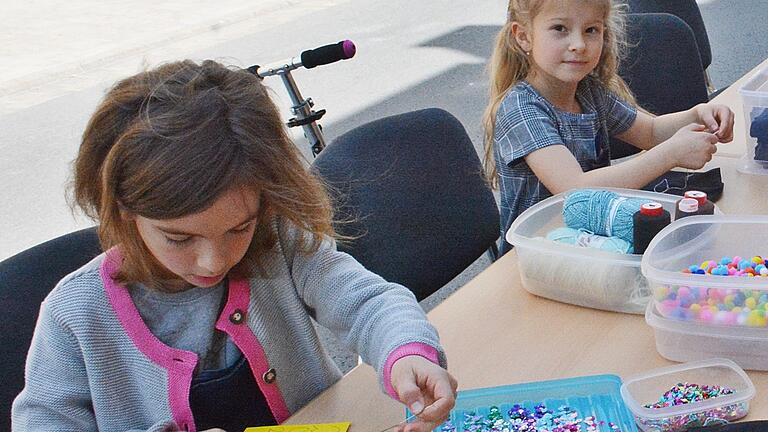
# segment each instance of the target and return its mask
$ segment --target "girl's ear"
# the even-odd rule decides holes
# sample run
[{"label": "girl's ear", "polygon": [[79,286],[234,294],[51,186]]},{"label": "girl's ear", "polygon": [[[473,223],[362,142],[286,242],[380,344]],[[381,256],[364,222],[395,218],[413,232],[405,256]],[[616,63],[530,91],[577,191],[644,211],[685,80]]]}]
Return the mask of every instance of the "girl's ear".
[{"label": "girl's ear", "polygon": [[510,29],[512,38],[522,49],[526,53],[530,53],[532,45],[530,35],[527,28],[522,24],[516,21],[512,23]]}]

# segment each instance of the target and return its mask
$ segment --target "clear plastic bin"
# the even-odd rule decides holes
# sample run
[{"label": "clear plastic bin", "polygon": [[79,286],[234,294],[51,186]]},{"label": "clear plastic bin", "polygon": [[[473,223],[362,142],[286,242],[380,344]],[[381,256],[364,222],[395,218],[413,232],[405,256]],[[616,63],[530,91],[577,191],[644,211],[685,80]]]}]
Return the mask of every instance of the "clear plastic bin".
[{"label": "clear plastic bin", "polygon": [[654,302],[649,302],[645,318],[647,323],[654,329],[656,347],[659,354],[670,360],[683,362],[710,358],[714,356],[729,358],[745,369],[756,370],[768,370],[768,328],[755,328],[709,325],[704,325],[691,321],[682,321],[664,317],[657,311]]},{"label": "clear plastic bin", "polygon": [[[492,407],[497,407],[506,422],[510,418],[508,411],[516,404],[533,411],[537,405],[542,404],[553,411],[565,406],[576,412],[581,420],[591,415],[597,423],[597,432],[614,432],[611,423],[623,432],[635,432],[637,429],[631,413],[627,408],[620,395],[621,379],[614,375],[597,375],[580,377],[460,391],[458,393],[456,404],[449,417],[450,427],[446,424],[437,427],[434,432],[465,431],[465,414],[487,417]],[[406,410],[406,419],[412,414]]]},{"label": "clear plastic bin", "polygon": [[[768,252],[768,216],[721,215],[707,216],[694,216],[676,221],[662,230],[651,242],[642,259],[642,272],[650,282],[653,290],[656,309],[663,317],[681,321],[690,321],[701,325],[757,328],[768,329],[766,314],[768,307],[768,270],[762,270],[768,266],[762,255]],[[737,255],[741,261],[750,261],[754,266],[753,272],[758,276],[728,276],[684,273],[685,269],[691,270],[695,266],[699,268],[713,265],[722,269]]]},{"label": "clear plastic bin", "polygon": [[[565,193],[560,193],[538,203],[526,210],[515,220],[506,234],[506,241],[514,246],[519,258],[519,268],[523,286],[530,293],[543,297],[575,305],[620,312],[642,314],[651,296],[651,290],[640,269],[642,255],[616,253],[554,242],[546,239],[546,234],[553,229],[565,226],[562,215]],[[643,199],[659,202],[672,215],[679,196],[630,189],[604,188],[625,197]],[[715,213],[720,213],[716,206]]]},{"label": "clear plastic bin", "polygon": [[768,67],[758,71],[742,85],[739,91],[742,100],[745,123],[746,152],[738,167],[739,171],[750,174],[768,174]]},{"label": "clear plastic bin", "polygon": [[[681,432],[691,428],[726,423],[744,417],[748,413],[750,401],[755,395],[755,387],[744,371],[731,360],[719,358],[710,359],[657,369],[627,379],[621,387],[622,398],[632,413],[641,430],[659,432]],[[733,392],[685,404],[662,407],[648,407],[657,403],[662,396],[674,386],[684,383],[729,388]]]}]

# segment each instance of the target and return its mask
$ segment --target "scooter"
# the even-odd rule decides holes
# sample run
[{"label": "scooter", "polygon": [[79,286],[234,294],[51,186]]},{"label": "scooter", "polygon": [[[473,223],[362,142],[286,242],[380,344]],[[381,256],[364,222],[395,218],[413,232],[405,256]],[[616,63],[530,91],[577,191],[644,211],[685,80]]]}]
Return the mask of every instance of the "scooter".
[{"label": "scooter", "polygon": [[356,48],[353,42],[349,40],[345,40],[335,43],[304,51],[299,55],[291,58],[262,66],[256,65],[250,66],[247,70],[263,79],[269,76],[278,75],[282,80],[290,97],[292,104],[291,111],[295,116],[287,122],[288,127],[302,127],[306,138],[310,144],[313,156],[317,156],[326,145],[321,126],[317,122],[326,114],[326,109],[314,110],[314,101],[310,98],[303,98],[294,79],[291,74],[292,70],[302,67],[309,69],[322,65],[333,63],[338,61],[352,58],[356,52]]}]

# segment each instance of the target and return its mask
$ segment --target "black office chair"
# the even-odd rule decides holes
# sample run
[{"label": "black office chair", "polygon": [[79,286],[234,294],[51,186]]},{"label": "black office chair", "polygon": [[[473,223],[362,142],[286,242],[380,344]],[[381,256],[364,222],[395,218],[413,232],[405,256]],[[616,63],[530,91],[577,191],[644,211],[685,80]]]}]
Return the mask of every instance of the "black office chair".
[{"label": "black office chair", "polygon": [[0,383],[0,414],[5,420],[6,430],[10,430],[10,414],[12,401],[22,389],[24,384],[24,367],[26,357],[42,301],[60,279],[83,265],[101,253],[96,227],[92,227],[61,236],[21,252],[0,262],[0,302],[3,308],[2,342],[0,344]]},{"label": "black office chair", "polygon": [[349,242],[340,244],[339,249],[351,254],[367,268],[390,281],[400,283],[413,291],[418,300],[422,300],[454,278],[486,251],[494,260],[497,255],[496,243],[499,233],[499,213],[492,193],[482,176],[482,166],[472,143],[461,123],[448,112],[438,109],[426,109],[384,118],[358,127],[337,138],[323,150],[314,162],[313,167],[330,187],[337,202],[337,212],[341,221],[334,226],[341,234],[353,237]]},{"label": "black office chair", "polygon": [[712,53],[709,39],[703,18],[699,7],[696,0],[628,0],[629,12],[634,13],[666,13],[674,15],[682,19],[691,29],[694,35],[704,71],[708,90],[711,94],[715,90],[706,71],[712,61]]},{"label": "black office chair", "polygon": [[[676,16],[664,13],[643,13],[627,15],[627,30],[630,47],[627,56],[620,66],[619,73],[633,92],[640,106],[657,115],[686,110],[700,103],[708,102],[708,95],[704,72],[693,32],[683,20]],[[617,139],[611,139],[611,158],[616,159],[638,153],[639,149]]]}]

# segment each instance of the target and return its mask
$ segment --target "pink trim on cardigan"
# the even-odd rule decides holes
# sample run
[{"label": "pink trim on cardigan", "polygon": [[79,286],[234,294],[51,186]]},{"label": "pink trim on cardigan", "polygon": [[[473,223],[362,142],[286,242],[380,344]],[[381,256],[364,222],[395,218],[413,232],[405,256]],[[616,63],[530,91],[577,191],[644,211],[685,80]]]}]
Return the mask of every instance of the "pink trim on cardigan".
[{"label": "pink trim on cardigan", "polygon": [[389,396],[396,400],[399,400],[399,396],[392,385],[391,380],[391,369],[396,361],[404,357],[412,355],[417,355],[423,357],[432,362],[439,365],[439,357],[438,352],[433,346],[418,342],[413,342],[401,346],[392,351],[386,360],[383,369],[383,378],[385,390]]},{"label": "pink trim on cardigan", "polygon": [[107,296],[119,320],[127,334],[141,352],[154,362],[168,371],[168,384],[169,404],[172,415],[179,428],[193,432],[197,431],[189,402],[189,396],[193,374],[197,361],[197,354],[190,352],[172,348],[164,344],[153,335],[142,319],[130,296],[128,290],[116,283],[112,277],[118,270],[122,261],[122,256],[116,248],[108,250],[100,268],[100,273]]},{"label": "pink trim on cardigan", "polygon": [[[250,366],[255,380],[263,394],[272,413],[278,423],[282,423],[291,415],[276,382],[268,383],[264,380],[264,375],[270,368],[264,349],[247,324],[248,320],[247,312],[250,301],[250,290],[249,281],[242,279],[229,281],[229,289],[228,300],[216,324],[216,328],[227,333],[244,354]],[[237,309],[246,316],[241,324],[234,323],[229,319]]]}]

